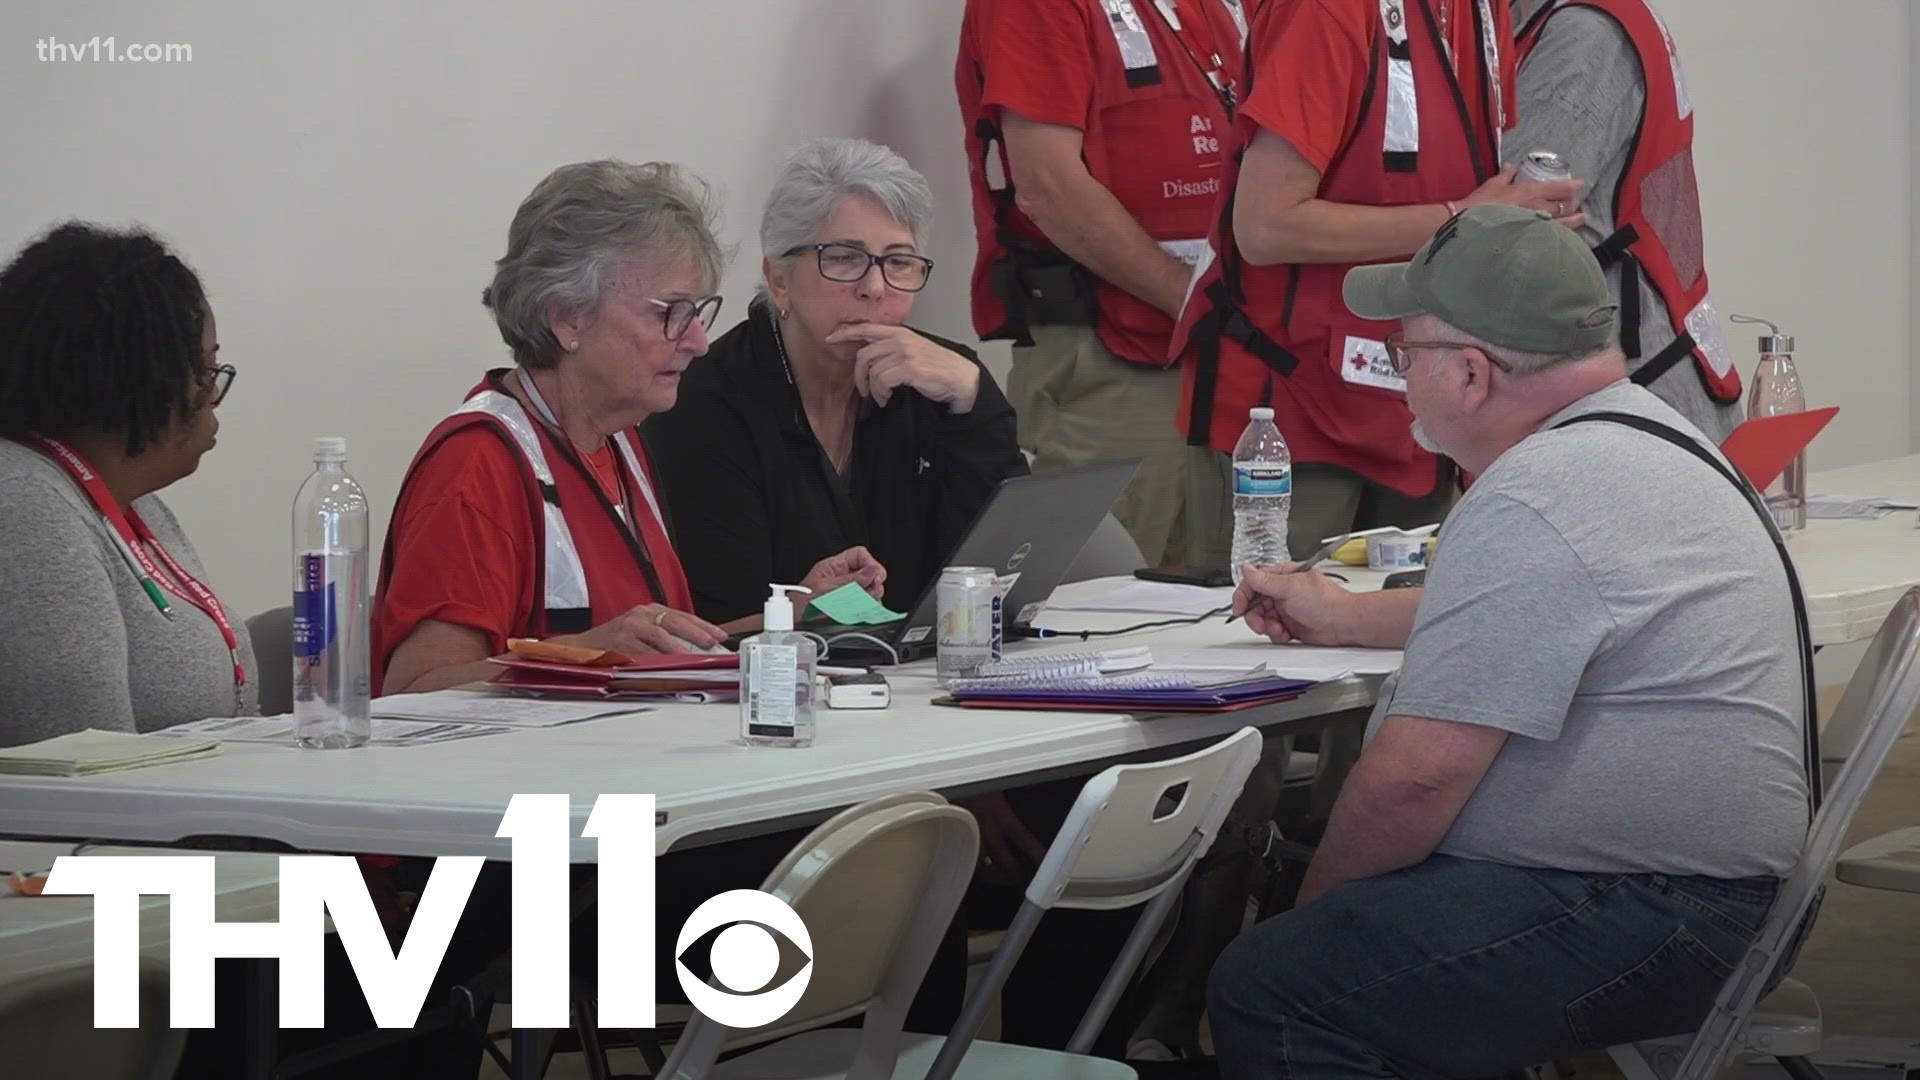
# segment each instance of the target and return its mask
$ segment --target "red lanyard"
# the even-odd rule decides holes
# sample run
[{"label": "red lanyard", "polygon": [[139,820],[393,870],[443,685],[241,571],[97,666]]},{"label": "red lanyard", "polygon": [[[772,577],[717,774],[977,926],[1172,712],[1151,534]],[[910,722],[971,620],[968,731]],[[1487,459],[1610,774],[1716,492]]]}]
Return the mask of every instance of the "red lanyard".
[{"label": "red lanyard", "polygon": [[[1178,0],[1157,0],[1155,5],[1190,59],[1201,69],[1222,99],[1230,116],[1237,102],[1235,81],[1227,74],[1225,60],[1217,48],[1218,40],[1216,30],[1202,3],[1196,4],[1187,19],[1180,19],[1174,6]],[[1194,45],[1187,42],[1190,36],[1194,38]]]},{"label": "red lanyard", "polygon": [[[220,632],[232,658],[236,687],[246,685],[246,671],[239,657],[237,635],[216,595],[175,560],[136,511],[129,507],[123,509],[97,473],[79,454],[62,442],[42,437],[33,441],[73,478],[122,543],[123,553],[131,556],[144,576],[206,614]],[[164,613],[169,613],[162,597],[154,597]]]}]

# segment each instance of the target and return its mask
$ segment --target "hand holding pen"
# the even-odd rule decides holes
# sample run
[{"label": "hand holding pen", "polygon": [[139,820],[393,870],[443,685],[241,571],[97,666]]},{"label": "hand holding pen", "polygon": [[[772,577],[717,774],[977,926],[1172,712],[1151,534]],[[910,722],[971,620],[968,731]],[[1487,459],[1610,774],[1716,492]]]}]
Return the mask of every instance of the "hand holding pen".
[{"label": "hand holding pen", "polygon": [[1280,644],[1295,641],[1317,645],[1338,645],[1346,642],[1345,622],[1355,596],[1326,575],[1310,571],[1311,563],[1243,567],[1241,581],[1234,594],[1233,617],[1244,617],[1249,628]]}]

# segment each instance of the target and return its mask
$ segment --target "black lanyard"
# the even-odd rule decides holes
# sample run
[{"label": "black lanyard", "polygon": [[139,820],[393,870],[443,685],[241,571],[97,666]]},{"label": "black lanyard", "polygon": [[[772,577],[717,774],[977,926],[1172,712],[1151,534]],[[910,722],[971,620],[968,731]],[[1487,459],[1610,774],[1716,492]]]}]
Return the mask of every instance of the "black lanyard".
[{"label": "black lanyard", "polygon": [[[616,524],[618,531],[641,570],[654,601],[664,606],[669,605],[669,599],[637,522],[629,521],[606,495],[591,469],[579,455],[533,384],[532,378],[521,375],[519,382],[535,405],[537,418],[553,437],[553,441],[569,464],[583,477],[602,509]],[[624,456],[616,452],[616,473],[623,472],[619,460]],[[626,483],[622,481],[623,501]]]}]

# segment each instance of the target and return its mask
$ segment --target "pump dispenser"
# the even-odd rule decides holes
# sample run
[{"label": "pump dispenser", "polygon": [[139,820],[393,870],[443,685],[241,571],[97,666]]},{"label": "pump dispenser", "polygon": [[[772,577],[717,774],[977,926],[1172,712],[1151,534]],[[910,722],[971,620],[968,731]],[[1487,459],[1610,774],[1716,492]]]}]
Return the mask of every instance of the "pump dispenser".
[{"label": "pump dispenser", "polygon": [[813,743],[815,727],[817,647],[812,637],[795,631],[792,593],[811,594],[806,587],[773,584],[763,610],[763,632],[744,641],[740,648],[740,708],[742,740],[749,745],[803,747]]}]

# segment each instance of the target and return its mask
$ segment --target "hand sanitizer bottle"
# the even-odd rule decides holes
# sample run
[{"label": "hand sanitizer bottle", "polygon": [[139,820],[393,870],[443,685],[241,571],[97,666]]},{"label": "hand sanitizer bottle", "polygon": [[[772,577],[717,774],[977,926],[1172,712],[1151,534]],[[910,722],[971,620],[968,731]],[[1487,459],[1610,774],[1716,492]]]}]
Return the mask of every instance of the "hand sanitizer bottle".
[{"label": "hand sanitizer bottle", "polygon": [[771,594],[763,607],[763,632],[744,641],[740,648],[740,708],[742,741],[752,746],[806,747],[813,743],[815,728],[817,646],[811,638],[793,630],[793,605],[787,594],[811,592],[800,586],[770,585]]}]

